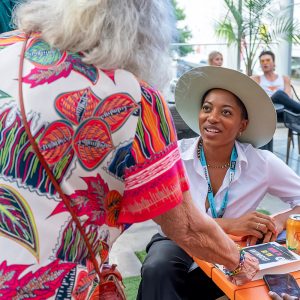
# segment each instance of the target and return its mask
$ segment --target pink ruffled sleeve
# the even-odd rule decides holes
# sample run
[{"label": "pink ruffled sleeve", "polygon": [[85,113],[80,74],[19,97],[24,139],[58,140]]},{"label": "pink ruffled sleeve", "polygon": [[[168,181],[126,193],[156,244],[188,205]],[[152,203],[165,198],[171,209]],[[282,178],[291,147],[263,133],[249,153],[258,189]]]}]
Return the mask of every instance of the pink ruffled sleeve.
[{"label": "pink ruffled sleeve", "polygon": [[122,223],[131,223],[144,221],[155,217],[162,214],[180,204],[183,198],[183,192],[189,189],[188,181],[186,176],[184,167],[180,157],[180,153],[177,144],[176,134],[171,115],[167,106],[160,93],[144,83],[141,83],[142,95],[140,117],[137,126],[136,133],[131,150],[131,155],[133,163],[130,167],[125,170],[125,190],[123,196],[120,213],[118,221]]}]

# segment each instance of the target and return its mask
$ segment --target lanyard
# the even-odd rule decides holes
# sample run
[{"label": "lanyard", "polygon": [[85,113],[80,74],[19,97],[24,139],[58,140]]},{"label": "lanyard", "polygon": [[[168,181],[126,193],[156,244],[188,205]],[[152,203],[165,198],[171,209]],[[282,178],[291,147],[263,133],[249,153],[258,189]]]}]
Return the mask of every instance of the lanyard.
[{"label": "lanyard", "polygon": [[230,161],[229,184],[228,186],[221,205],[219,212],[217,212],[215,204],[213,192],[210,180],[209,175],[208,169],[204,153],[202,145],[202,142],[199,143],[200,151],[200,156],[199,158],[202,166],[204,170],[205,177],[208,185],[208,193],[207,195],[210,206],[212,213],[213,218],[222,218],[225,212],[228,202],[228,193],[229,187],[234,178],[236,167],[236,163],[238,155],[237,152],[235,145],[234,146],[232,150]]}]

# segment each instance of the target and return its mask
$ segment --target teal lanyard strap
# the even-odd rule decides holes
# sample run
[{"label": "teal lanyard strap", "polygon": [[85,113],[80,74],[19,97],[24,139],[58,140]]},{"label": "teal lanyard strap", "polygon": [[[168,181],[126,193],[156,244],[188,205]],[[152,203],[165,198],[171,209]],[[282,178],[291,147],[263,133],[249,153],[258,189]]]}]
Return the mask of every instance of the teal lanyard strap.
[{"label": "teal lanyard strap", "polygon": [[217,212],[214,197],[209,175],[208,169],[203,149],[202,144],[202,142],[199,143],[200,151],[200,162],[204,170],[205,177],[208,185],[208,193],[207,195],[211,210],[213,218],[222,218],[225,212],[228,202],[228,195],[229,187],[234,178],[235,174],[237,157],[238,157],[237,151],[235,145],[234,146],[232,150],[230,161],[229,182],[229,184],[226,190],[219,212]]}]

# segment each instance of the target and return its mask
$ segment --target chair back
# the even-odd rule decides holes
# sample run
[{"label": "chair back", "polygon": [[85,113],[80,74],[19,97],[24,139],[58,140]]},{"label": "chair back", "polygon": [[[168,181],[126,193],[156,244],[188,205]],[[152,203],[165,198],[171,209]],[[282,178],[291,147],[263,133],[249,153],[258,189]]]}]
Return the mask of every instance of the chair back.
[{"label": "chair back", "polygon": [[294,86],[291,84],[291,88],[293,93],[293,99],[300,101],[300,99],[296,91]]},{"label": "chair back", "polygon": [[299,133],[300,131],[300,114],[297,114],[285,109],[284,110],[284,115],[283,113],[284,122],[285,126],[290,129]]},{"label": "chair back", "polygon": [[176,108],[175,104],[171,104],[169,103],[168,105],[173,119],[177,134],[178,139],[189,138],[190,138],[198,136],[199,135],[192,130],[189,127],[184,121],[179,114]]}]

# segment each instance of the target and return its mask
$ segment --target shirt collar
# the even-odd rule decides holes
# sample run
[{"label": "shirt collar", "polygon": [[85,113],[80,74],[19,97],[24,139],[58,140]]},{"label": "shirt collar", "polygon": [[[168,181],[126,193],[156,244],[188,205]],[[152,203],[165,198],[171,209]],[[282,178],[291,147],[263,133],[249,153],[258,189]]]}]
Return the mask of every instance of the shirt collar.
[{"label": "shirt collar", "polygon": [[245,149],[250,145],[246,143],[241,143],[237,141],[235,141],[235,144],[238,155],[238,160],[236,161],[240,162],[240,165],[243,163],[245,163],[246,167],[248,163],[248,160],[245,153]]},{"label": "shirt collar", "polygon": [[197,138],[183,139],[178,141],[178,143],[181,155],[182,160],[186,161],[191,160],[192,160],[196,157],[197,159],[197,147],[200,137],[195,137]]},{"label": "shirt collar", "polygon": [[[185,139],[178,141],[179,149],[180,147],[181,157],[183,161],[194,160],[198,160],[197,153],[197,147],[200,136],[198,137],[189,139]],[[240,164],[244,163],[243,162],[247,165],[248,164],[248,160],[245,154],[245,147],[249,146],[248,145],[247,143],[241,143],[237,141],[235,141],[235,145],[237,150],[238,156],[237,162]]]}]

